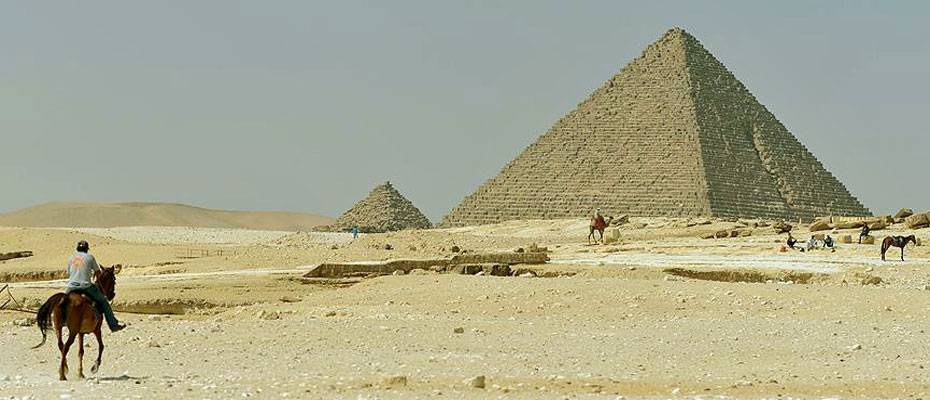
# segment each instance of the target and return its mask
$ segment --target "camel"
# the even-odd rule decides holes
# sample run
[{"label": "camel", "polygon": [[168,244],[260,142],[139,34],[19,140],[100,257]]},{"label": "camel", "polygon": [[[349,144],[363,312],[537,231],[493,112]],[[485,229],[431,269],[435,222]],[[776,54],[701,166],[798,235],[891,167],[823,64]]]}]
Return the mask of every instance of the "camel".
[{"label": "camel", "polygon": [[[589,230],[588,243],[590,244],[592,238],[595,238],[595,241],[596,244],[599,240],[603,244],[603,238],[605,229],[609,226],[613,219],[612,215],[605,220],[604,220],[603,216],[592,217],[589,226]],[[595,232],[598,232],[600,237],[598,240],[595,236]]]}]

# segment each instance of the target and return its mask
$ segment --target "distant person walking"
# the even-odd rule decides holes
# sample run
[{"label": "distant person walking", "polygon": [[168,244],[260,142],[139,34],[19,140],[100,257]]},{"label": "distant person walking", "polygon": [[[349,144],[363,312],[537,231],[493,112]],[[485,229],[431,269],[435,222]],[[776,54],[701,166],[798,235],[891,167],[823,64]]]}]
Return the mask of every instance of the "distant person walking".
[{"label": "distant person walking", "polygon": [[353,240],[358,238],[359,230],[357,226],[353,225],[351,229],[351,232],[353,236]]}]

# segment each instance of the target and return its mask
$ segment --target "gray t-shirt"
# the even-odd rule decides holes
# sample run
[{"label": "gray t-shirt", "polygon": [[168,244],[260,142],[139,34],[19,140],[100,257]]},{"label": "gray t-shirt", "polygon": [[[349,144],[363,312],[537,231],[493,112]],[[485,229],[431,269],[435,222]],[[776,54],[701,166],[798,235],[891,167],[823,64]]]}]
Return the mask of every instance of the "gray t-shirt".
[{"label": "gray t-shirt", "polygon": [[87,253],[83,253],[77,252],[69,260],[68,265],[69,279],[68,284],[68,288],[72,289],[85,288],[89,287],[93,285],[92,279],[100,269],[94,257]]}]

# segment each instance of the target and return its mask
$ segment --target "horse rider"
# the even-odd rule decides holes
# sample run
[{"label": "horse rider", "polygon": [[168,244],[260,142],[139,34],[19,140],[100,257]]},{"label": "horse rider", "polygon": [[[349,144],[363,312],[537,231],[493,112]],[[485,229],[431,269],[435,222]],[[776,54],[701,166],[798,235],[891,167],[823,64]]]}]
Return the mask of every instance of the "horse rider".
[{"label": "horse rider", "polygon": [[593,225],[596,227],[606,227],[606,222],[602,214],[601,215],[601,210],[600,208],[596,208],[593,215],[592,220],[594,223]]},{"label": "horse rider", "polygon": [[858,243],[861,244],[862,238],[868,236],[870,232],[870,229],[868,224],[864,224],[861,229],[859,237]]},{"label": "horse rider", "polygon": [[80,240],[77,245],[76,253],[69,258],[68,265],[69,280],[65,289],[65,294],[76,293],[83,294],[94,302],[97,310],[103,314],[106,320],[108,326],[113,333],[124,329],[126,325],[118,322],[107,299],[97,286],[92,282],[91,277],[95,280],[101,270],[96,260],[93,255],[89,254],[89,244],[84,240]]}]

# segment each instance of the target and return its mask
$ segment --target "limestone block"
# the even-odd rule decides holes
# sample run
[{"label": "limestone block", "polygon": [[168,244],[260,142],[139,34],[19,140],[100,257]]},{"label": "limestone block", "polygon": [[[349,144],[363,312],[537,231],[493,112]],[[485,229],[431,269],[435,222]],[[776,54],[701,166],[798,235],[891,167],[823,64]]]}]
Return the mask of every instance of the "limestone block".
[{"label": "limestone block", "polygon": [[915,214],[911,216],[905,218],[905,223],[908,229],[918,229],[930,226],[930,216],[928,216],[929,213],[923,213],[919,214]]},{"label": "limestone block", "polygon": [[830,221],[826,219],[822,219],[817,221],[810,225],[809,230],[811,232],[823,231],[832,229]]}]

